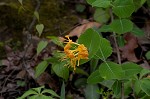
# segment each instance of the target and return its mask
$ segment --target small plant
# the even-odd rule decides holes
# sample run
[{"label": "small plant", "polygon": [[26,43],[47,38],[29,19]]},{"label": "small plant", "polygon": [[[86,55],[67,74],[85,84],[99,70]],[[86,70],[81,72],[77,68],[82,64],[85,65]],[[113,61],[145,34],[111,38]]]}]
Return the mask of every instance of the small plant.
[{"label": "small plant", "polygon": [[17,98],[18,99],[26,99],[24,98],[28,97],[28,99],[59,99],[60,97],[60,96],[56,94],[53,90],[44,88],[44,86],[41,87],[33,88],[25,92],[21,97]]}]

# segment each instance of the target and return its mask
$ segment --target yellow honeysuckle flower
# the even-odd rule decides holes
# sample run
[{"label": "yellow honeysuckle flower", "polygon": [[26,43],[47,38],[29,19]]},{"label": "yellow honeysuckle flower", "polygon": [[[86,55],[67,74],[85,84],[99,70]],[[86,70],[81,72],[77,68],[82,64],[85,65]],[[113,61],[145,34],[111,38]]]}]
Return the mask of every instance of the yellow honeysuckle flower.
[{"label": "yellow honeysuckle flower", "polygon": [[[76,43],[71,40],[70,40],[69,36],[65,36],[68,40],[66,41],[69,41],[64,43],[67,43],[64,48],[64,51],[66,55],[63,59],[70,59],[70,64],[67,66],[71,67],[70,66],[74,68],[74,70],[76,70],[76,66],[77,60],[78,62],[77,66],[79,66],[79,61],[82,59],[88,59],[88,51],[86,47],[82,44],[80,44]],[[77,46],[77,47],[73,49],[72,47],[74,46],[72,46],[73,44]]]}]

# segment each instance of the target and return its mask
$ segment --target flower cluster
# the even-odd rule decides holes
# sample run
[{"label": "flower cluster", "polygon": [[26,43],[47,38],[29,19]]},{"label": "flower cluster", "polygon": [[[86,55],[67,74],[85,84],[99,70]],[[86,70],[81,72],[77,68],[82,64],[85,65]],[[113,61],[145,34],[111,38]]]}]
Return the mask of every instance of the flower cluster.
[{"label": "flower cluster", "polygon": [[[79,65],[79,61],[82,59],[88,59],[88,53],[87,49],[83,44],[79,44],[74,42],[71,40],[70,40],[69,36],[66,36],[67,40],[67,42],[65,43],[67,43],[64,48],[64,51],[66,55],[64,58],[65,59],[69,59],[70,61],[69,66],[70,68],[70,66],[74,68],[75,71],[76,69],[76,63],[78,67]],[[74,45],[77,47],[73,48],[73,46]]]}]

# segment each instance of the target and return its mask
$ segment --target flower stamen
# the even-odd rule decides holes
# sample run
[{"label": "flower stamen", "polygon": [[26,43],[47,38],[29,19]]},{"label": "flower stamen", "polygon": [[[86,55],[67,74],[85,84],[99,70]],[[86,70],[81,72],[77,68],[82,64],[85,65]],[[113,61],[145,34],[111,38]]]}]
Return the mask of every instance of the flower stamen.
[{"label": "flower stamen", "polygon": [[[74,42],[71,40],[70,40],[69,36],[64,36],[66,37],[68,42],[64,42],[67,43],[64,48],[64,51],[66,55],[64,58],[65,59],[70,59],[70,65],[67,67],[71,67],[70,66],[74,68],[75,71],[76,69],[76,62],[78,67],[80,63],[81,58],[82,59],[88,59],[88,51],[86,47],[82,44],[77,44],[79,43]],[[74,48],[73,45],[77,46]]]}]

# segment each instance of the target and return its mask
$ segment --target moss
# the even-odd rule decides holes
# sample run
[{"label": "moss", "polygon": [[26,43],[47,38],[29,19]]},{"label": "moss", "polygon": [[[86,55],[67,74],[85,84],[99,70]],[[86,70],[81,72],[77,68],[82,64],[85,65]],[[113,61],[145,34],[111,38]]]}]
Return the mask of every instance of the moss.
[{"label": "moss", "polygon": [[56,36],[65,31],[69,29],[77,23],[77,16],[72,14],[70,10],[64,5],[61,5],[63,4],[59,1],[61,0],[44,0],[42,4],[41,5],[40,12],[39,10],[40,18],[40,22],[44,24],[45,26],[49,31],[43,35],[56,35]]},{"label": "moss", "polygon": [[[78,20],[76,15],[73,15],[70,10],[70,9],[67,8],[65,4],[64,6],[60,0],[42,0],[41,5],[39,12],[40,18],[40,23],[43,23],[45,27],[46,28],[44,29],[49,31],[42,35],[45,35],[43,36],[50,35],[54,35],[56,36],[65,31],[69,29],[76,24]],[[18,14],[18,12],[20,5],[18,1],[11,2],[13,1],[10,0],[6,0],[7,5],[1,6],[0,7],[0,14],[1,12],[0,20],[3,20],[1,21],[0,22],[0,27],[2,26],[6,26],[14,32],[11,32],[15,38],[21,39],[22,33],[23,28],[29,26],[32,20],[34,11],[36,4],[37,3],[33,0],[23,0],[23,6],[25,9],[26,10],[22,10],[22,12]]]}]

